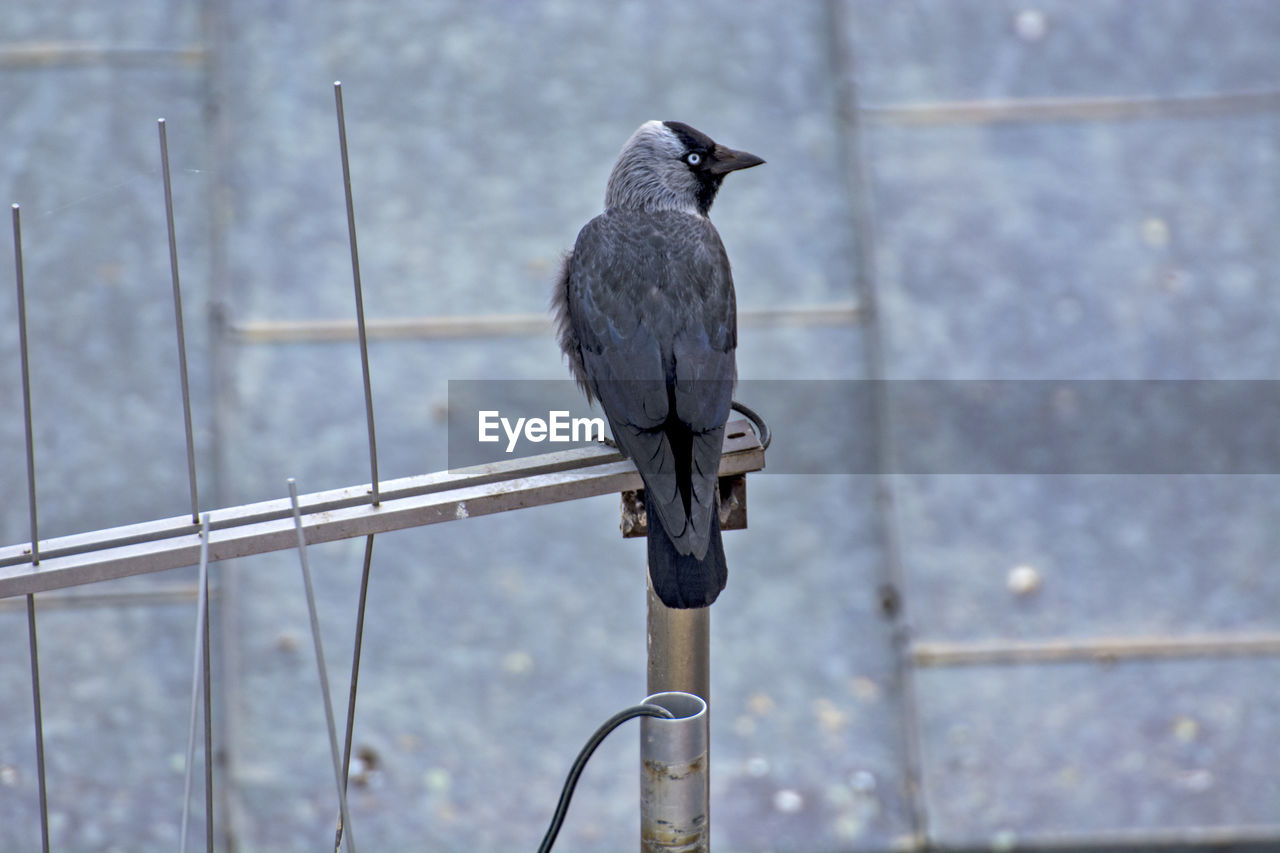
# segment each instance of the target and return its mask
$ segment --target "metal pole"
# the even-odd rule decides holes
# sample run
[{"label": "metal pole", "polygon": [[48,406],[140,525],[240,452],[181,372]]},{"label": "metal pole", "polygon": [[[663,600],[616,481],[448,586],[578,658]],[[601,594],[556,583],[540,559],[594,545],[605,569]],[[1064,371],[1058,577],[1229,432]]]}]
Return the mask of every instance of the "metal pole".
[{"label": "metal pole", "polygon": [[376,436],[365,320],[350,169],[341,82],[335,81],[334,88],[348,228],[356,307],[357,330],[361,355],[371,473],[372,506],[379,506],[381,499],[377,463]]},{"label": "metal pole", "polygon": [[23,400],[29,512],[31,540],[31,564],[36,565],[40,564],[33,435],[30,372],[29,368],[24,275],[22,248],[20,207],[16,202],[12,207],[12,219],[17,301],[20,361]]},{"label": "metal pole", "polygon": [[649,693],[677,691],[692,694],[710,702],[710,608],[674,609],[666,607],[657,597],[650,584],[648,590],[647,633],[648,658],[647,687]]},{"label": "metal pole", "polygon": [[192,522],[199,525],[197,478],[186,350],[173,203],[166,126],[165,118],[159,118],[158,123],[167,228],[177,339],[180,378],[184,417]]},{"label": "metal pole", "polygon": [[[24,269],[22,251],[20,205],[12,204],[12,218],[23,400],[30,528],[31,540],[30,544],[31,566],[38,566],[40,562],[36,492],[33,428],[25,301]],[[36,621],[36,610],[34,594],[27,594],[28,632],[32,688],[42,850],[46,853],[50,850],[50,840],[41,696]]]},{"label": "metal pole", "polygon": [[[672,736],[681,749],[693,750],[683,729],[655,729],[642,725],[642,786],[641,805],[642,851],[676,851],[695,853],[709,850],[709,780],[710,608],[676,609],[665,607],[649,583],[647,597],[647,681],[650,698],[680,717],[697,717],[702,731],[701,750],[689,753],[687,767],[674,757],[665,766],[652,765],[646,750],[651,732],[675,731],[683,733]],[[673,706],[660,698],[665,696],[684,697]],[[693,710],[690,700],[696,701],[701,710]],[[668,753],[658,753],[655,760],[664,758]],[[697,800],[692,792],[695,787],[700,791]]]},{"label": "metal pole", "polygon": [[306,549],[307,543],[298,501],[296,482],[292,477],[287,480],[297,539],[297,544],[306,597],[315,654],[317,664],[337,789],[342,827],[348,851],[356,853],[356,847],[349,816],[345,782],[343,777],[334,716],[313,586]]},{"label": "metal pole", "polygon": [[[342,784],[345,789],[349,784],[349,776],[359,675],[368,590],[370,577],[374,535],[370,534],[366,538],[361,584],[358,602],[357,617],[353,650],[341,773]],[[335,851],[340,850],[343,832],[342,814],[339,814],[334,847]]]},{"label": "metal pole", "polygon": [[[197,718],[202,671],[207,674],[209,665],[208,656],[208,620],[207,598],[209,519],[207,515],[202,519],[200,558],[198,573],[196,632],[192,679],[188,737],[184,776],[184,791],[180,830],[180,853],[185,853],[187,846]],[[208,796],[206,791],[206,826],[212,825],[212,812],[208,807]],[[206,704],[205,731],[210,732],[210,721]],[[210,761],[210,754],[206,748],[205,760],[207,767]],[[208,696],[208,682],[204,681],[205,692]],[[212,844],[206,844],[211,851]]]},{"label": "metal pole", "polygon": [[643,717],[641,723],[641,853],[707,853],[709,849],[709,720],[707,703],[698,696],[683,692],[664,692],[648,696],[643,703],[659,705],[672,712],[674,718]]}]

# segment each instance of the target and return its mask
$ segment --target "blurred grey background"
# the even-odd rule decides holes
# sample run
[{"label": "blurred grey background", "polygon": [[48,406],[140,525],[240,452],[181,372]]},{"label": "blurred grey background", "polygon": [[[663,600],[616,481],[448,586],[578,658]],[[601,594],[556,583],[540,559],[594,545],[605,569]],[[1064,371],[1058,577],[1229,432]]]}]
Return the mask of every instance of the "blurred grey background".
[{"label": "blurred grey background", "polygon": [[[284,496],[287,476],[309,491],[368,482],[359,358],[354,339],[330,333],[354,315],[331,82],[343,80],[384,479],[445,467],[447,380],[565,377],[544,313],[559,256],[598,208],[615,153],[642,120],[678,118],[769,163],[728,180],[713,214],[736,267],[744,379],[1279,379],[1280,6],[1270,0],[832,0],[794,3],[397,0],[385,3],[16,1],[0,26],[0,191],[22,204],[42,538],[181,514],[188,498],[155,118],[168,119],[203,509]],[[762,474],[749,477],[750,530],[726,535],[731,584],[713,611],[713,840],[718,851],[1088,848],[1280,845],[1280,499],[1275,476]],[[644,546],[619,539],[613,496],[379,536],[375,551],[356,733],[361,775],[352,785],[352,819],[362,850],[515,851],[537,846],[572,758],[598,721],[644,696]],[[194,571],[183,570],[39,597],[53,849],[71,851],[168,851],[177,849],[194,609]],[[334,830],[332,775],[295,554],[284,553],[213,566],[218,848],[239,851],[325,850]],[[39,849],[25,614],[14,599],[0,613],[0,850]],[[634,850],[637,825],[636,732],[623,729],[600,749],[578,790],[558,851]],[[27,521],[15,303],[9,271],[0,304],[0,541],[23,542]],[[345,685],[362,542],[311,548],[334,685]],[[893,453],[893,411],[852,419],[788,408],[763,413],[778,425],[775,445],[820,461],[857,437]],[[392,337],[381,321],[442,318],[450,322]]]}]

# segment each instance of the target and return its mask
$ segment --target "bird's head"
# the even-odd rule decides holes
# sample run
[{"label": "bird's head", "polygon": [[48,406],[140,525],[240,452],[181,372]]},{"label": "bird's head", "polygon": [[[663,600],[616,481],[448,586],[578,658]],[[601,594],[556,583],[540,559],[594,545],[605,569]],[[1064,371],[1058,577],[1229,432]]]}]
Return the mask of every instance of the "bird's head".
[{"label": "bird's head", "polygon": [[762,164],[764,160],[756,155],[719,145],[706,135],[684,123],[672,121],[649,121],[639,127],[623,147],[609,179],[605,201],[606,208],[625,208],[647,210],[679,210],[706,216],[725,177],[729,172]]}]

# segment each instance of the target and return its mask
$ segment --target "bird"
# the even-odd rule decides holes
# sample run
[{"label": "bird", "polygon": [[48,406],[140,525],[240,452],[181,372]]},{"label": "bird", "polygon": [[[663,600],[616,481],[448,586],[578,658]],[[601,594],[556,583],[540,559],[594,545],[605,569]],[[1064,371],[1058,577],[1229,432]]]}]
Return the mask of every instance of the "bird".
[{"label": "bird", "polygon": [[655,595],[669,608],[690,609],[710,606],[726,586],[727,573],[718,512],[718,470],[736,375],[736,301],[729,259],[709,213],[726,174],[765,163],[758,155],[725,147],[684,122],[655,120],[643,123],[624,144],[608,179],[603,212],[583,226],[560,268],[551,298],[557,321],[559,346],[589,403],[600,402],[619,451],[634,462],[644,484],[649,575]]}]

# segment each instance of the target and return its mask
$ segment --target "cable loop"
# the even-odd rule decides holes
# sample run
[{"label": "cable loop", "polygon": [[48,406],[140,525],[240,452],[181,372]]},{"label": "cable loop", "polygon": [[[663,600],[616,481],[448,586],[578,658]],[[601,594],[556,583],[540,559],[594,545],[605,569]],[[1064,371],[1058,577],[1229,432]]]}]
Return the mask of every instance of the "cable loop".
[{"label": "cable loop", "polygon": [[751,421],[761,445],[761,450],[767,450],[772,440],[772,435],[769,426],[758,413],[746,405],[734,400],[731,404],[732,409],[739,412]]},{"label": "cable loop", "polygon": [[669,709],[653,704],[639,704],[622,710],[605,721],[587,741],[574,763],[565,781],[558,805],[546,834],[538,849],[538,853],[549,853],[562,826],[575,788],[584,770],[588,760],[596,749],[611,732],[626,721],[643,716],[674,719],[675,715]]}]

